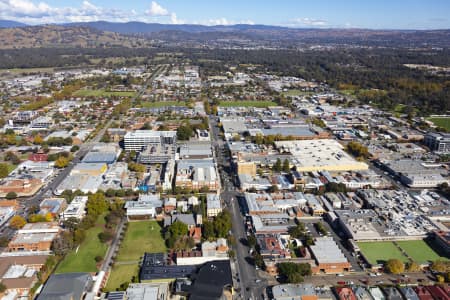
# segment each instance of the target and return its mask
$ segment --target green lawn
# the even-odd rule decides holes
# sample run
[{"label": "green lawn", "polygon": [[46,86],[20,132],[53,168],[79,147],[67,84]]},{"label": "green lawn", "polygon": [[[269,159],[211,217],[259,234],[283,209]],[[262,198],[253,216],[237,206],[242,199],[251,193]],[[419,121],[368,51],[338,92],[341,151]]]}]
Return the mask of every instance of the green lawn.
[{"label": "green lawn", "polygon": [[219,106],[226,107],[250,107],[265,108],[271,106],[277,106],[278,104],[272,101],[221,101],[219,105]]},{"label": "green lawn", "polygon": [[358,245],[364,255],[368,260],[370,264],[374,265],[377,264],[381,264],[385,262],[390,259],[398,259],[402,261],[407,262],[407,257],[403,255],[397,247],[391,242],[357,242]]},{"label": "green lawn", "polygon": [[434,117],[426,119],[434,123],[436,126],[446,128],[449,132],[450,130],[450,117]]},{"label": "green lawn", "polygon": [[[129,222],[124,240],[121,243],[118,255],[116,259],[116,264],[113,268],[107,283],[106,288],[109,291],[115,291],[123,282],[131,282],[132,277],[138,275],[138,262],[145,252],[153,253],[162,252],[166,252],[166,246],[161,234],[161,226],[155,221],[141,221],[137,222]],[[129,262],[130,264],[121,265],[120,262]]]},{"label": "green lawn", "polygon": [[8,163],[7,165],[8,169],[8,173],[10,173],[16,169],[17,167],[17,165],[11,164]]},{"label": "green lawn", "polygon": [[138,261],[143,256],[144,252],[166,252],[166,246],[161,234],[161,226],[155,221],[142,221],[138,222],[129,222],[125,238],[121,244],[118,256],[116,261]]},{"label": "green lawn", "polygon": [[411,241],[401,241],[397,242],[398,244],[412,259],[418,263],[425,263],[429,261],[434,261],[438,259],[443,260],[449,260],[446,258],[441,256],[437,253],[423,240],[415,240]]},{"label": "green lawn", "polygon": [[297,89],[291,89],[285,92],[282,92],[282,95],[286,97],[291,96],[291,97],[303,95],[310,95],[313,93],[309,92],[305,92]]},{"label": "green lawn", "polygon": [[96,272],[97,270],[95,259],[96,256],[100,256],[104,257],[107,251],[108,245],[101,243],[98,237],[98,234],[103,231],[103,227],[105,223],[104,219],[104,215],[101,215],[97,221],[97,224],[86,232],[86,237],[82,244],[79,247],[78,251],[75,250],[66,255],[66,257],[61,261],[56,270],[56,273],[81,272]]},{"label": "green lawn", "polygon": [[127,282],[131,282],[131,280],[134,276],[138,276],[139,271],[139,267],[138,264],[130,264],[128,265],[116,265],[113,267],[107,282],[105,289],[107,291],[116,291],[118,287],[119,288],[122,283]]},{"label": "green lawn", "polygon": [[103,89],[94,90],[86,89],[82,89],[77,91],[73,94],[73,96],[84,97],[110,97],[114,96],[123,97],[132,97],[136,95],[136,92],[128,91],[107,91]]},{"label": "green lawn", "polygon": [[147,108],[158,108],[166,106],[185,106],[186,104],[185,102],[175,101],[164,101],[154,102],[150,102],[146,101],[148,102],[143,102],[141,103],[142,107]]}]

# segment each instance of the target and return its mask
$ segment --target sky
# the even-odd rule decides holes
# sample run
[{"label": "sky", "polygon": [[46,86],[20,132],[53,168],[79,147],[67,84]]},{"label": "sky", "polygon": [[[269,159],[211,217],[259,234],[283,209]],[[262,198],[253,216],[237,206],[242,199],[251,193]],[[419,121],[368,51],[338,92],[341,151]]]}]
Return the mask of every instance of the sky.
[{"label": "sky", "polygon": [[139,21],[152,23],[217,25],[248,24],[261,24],[305,28],[358,28],[381,29],[450,29],[450,0],[292,0],[159,0],[155,1],[139,0],[8,0],[0,0],[0,19],[17,21],[33,25],[41,24],[96,21],[101,20],[119,22]]}]

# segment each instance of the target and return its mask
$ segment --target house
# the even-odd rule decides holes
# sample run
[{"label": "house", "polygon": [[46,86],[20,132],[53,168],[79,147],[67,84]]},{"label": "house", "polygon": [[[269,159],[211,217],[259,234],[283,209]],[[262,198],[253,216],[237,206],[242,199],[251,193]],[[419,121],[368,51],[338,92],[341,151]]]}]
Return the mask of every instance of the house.
[{"label": "house", "polygon": [[188,229],[196,227],[196,225],[197,225],[193,214],[176,214],[174,215],[168,216],[164,218],[164,227],[170,226],[172,224],[177,221],[181,222],[187,225],[188,227]]},{"label": "house", "polygon": [[347,287],[336,287],[335,290],[337,297],[341,300],[357,300],[356,297],[351,288]]},{"label": "house", "polygon": [[81,300],[85,298],[86,293],[90,291],[92,284],[92,276],[88,273],[64,273],[60,274],[54,274],[50,276],[43,288],[41,292],[37,298],[37,300]]},{"label": "house", "polygon": [[171,213],[175,210],[176,210],[177,205],[177,201],[176,198],[166,198],[164,201],[164,211],[166,214],[170,214]]}]

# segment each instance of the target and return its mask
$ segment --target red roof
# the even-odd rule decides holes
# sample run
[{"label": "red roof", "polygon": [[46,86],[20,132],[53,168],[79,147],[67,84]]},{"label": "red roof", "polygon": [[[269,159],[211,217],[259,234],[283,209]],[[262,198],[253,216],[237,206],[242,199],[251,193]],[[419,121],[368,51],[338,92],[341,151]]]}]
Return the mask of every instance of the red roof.
[{"label": "red roof", "polygon": [[30,154],[29,159],[30,160],[35,162],[46,161],[47,161],[48,157],[48,155],[44,153],[32,153],[34,154]]},{"label": "red roof", "polygon": [[438,286],[427,286],[428,291],[430,292],[434,299],[439,300],[449,300],[450,298],[450,297],[443,289]]}]

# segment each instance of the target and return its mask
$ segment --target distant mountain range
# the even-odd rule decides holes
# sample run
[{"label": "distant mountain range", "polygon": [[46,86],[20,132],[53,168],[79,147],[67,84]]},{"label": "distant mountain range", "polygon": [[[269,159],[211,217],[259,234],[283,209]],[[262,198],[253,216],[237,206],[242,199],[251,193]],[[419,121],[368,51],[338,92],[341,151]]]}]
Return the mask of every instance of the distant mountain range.
[{"label": "distant mountain range", "polygon": [[29,26],[29,25],[22,23],[14,21],[6,20],[0,20],[0,28],[5,28],[22,27]]},{"label": "distant mountain range", "polygon": [[[8,47],[0,45],[1,48],[58,46],[61,41],[61,46],[78,46],[95,47],[99,45],[118,45],[125,40],[129,46],[135,44],[143,46],[143,40],[154,39],[171,42],[181,45],[188,43],[192,45],[200,43],[217,44],[223,45],[231,41],[245,46],[248,40],[266,46],[296,47],[309,44],[332,45],[355,45],[391,47],[450,47],[450,30],[381,30],[359,29],[341,29],[293,28],[265,25],[255,25],[241,24],[225,26],[210,26],[190,24],[169,24],[134,22],[120,23],[102,21],[94,22],[71,23],[59,25],[31,26],[14,21],[0,20],[0,40],[6,34],[5,30],[9,30]],[[55,38],[51,40],[44,35],[49,34]],[[29,34],[38,32],[39,36],[35,37]],[[36,40],[30,43],[27,38]],[[17,31],[15,37],[13,31]],[[94,41],[90,40],[95,37]]]}]

